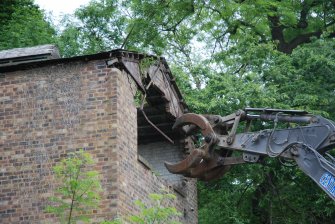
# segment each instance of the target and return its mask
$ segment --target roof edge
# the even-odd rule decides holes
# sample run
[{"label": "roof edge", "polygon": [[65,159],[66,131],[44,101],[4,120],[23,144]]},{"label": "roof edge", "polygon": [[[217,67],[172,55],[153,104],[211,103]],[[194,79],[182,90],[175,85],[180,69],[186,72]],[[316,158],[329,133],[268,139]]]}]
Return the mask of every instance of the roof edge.
[{"label": "roof edge", "polygon": [[122,49],[115,49],[110,51],[105,52],[101,52],[94,54],[85,55],[77,56],[66,58],[57,58],[40,61],[30,61],[17,64],[0,67],[0,73],[11,72],[22,70],[27,70],[41,67],[51,65],[56,65],[62,63],[68,63],[80,61],[84,61],[85,62],[93,60],[98,60],[114,58],[118,58],[131,54],[134,59],[139,61],[142,59],[150,57],[155,59],[159,59],[166,69],[169,77],[172,81],[171,83],[175,90],[178,96],[181,100],[185,100],[184,99],[175,81],[171,71],[165,58],[152,55],[148,54],[139,53],[135,51],[130,51]]}]

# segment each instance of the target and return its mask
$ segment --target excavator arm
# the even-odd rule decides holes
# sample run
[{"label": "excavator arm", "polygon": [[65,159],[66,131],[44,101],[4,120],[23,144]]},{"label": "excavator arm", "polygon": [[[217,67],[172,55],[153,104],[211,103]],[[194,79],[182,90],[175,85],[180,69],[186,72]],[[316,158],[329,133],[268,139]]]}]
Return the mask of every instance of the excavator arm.
[{"label": "excavator arm", "polygon": [[[335,201],[335,160],[329,152],[335,147],[335,123],[323,117],[310,114],[305,111],[297,110],[287,110],[260,108],[246,108],[224,117],[217,115],[200,115],[191,113],[185,114],[178,118],[174,124],[173,129],[181,131],[187,138],[192,139],[189,145],[190,151],[189,155],[183,160],[176,164],[165,162],[166,168],[172,173],[178,174],[207,181],[219,178],[229,171],[231,166],[246,163],[258,163],[265,157],[280,157],[281,159],[290,160],[298,165],[299,168],[314,181]],[[255,121],[259,121],[257,125],[262,125],[272,123],[272,128],[251,132],[250,129],[254,127]],[[285,124],[291,127],[281,128]],[[245,124],[243,132],[242,130],[242,124]]]}]

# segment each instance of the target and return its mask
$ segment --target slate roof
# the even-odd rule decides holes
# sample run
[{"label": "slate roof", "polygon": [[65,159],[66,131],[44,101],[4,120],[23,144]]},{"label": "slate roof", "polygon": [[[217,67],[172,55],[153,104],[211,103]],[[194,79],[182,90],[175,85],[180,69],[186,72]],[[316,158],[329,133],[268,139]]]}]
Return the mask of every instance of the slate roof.
[{"label": "slate roof", "polygon": [[41,45],[32,47],[22,48],[17,48],[6,50],[0,51],[0,67],[4,67],[24,63],[39,61],[43,61],[47,60],[60,58],[59,50],[58,49],[55,45],[48,44],[46,45]]}]

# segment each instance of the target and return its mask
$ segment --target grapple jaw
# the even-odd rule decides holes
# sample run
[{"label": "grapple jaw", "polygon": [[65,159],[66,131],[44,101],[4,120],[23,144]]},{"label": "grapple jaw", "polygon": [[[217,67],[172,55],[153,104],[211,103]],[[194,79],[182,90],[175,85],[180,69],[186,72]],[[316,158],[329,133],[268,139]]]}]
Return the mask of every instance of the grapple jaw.
[{"label": "grapple jaw", "polygon": [[[261,108],[246,108],[223,117],[218,115],[207,115],[185,114],[178,118],[173,127],[176,129],[181,129],[188,138],[186,138],[187,148],[190,151],[188,156],[177,164],[165,163],[166,168],[172,173],[181,174],[187,177],[196,178],[207,181],[219,178],[229,171],[232,165],[244,163],[253,163],[262,162],[266,156],[283,158],[286,161],[295,161],[301,170],[316,182],[333,200],[335,200],[334,189],[334,184],[328,184],[335,179],[335,158],[326,152],[335,148],[335,123],[327,119],[309,114],[305,111]],[[273,129],[268,129],[249,132],[252,121],[270,122],[273,123]],[[278,122],[298,124],[287,128],[276,129]],[[198,135],[197,130],[201,132],[202,138],[201,145],[198,140],[193,141]],[[240,122],[245,122],[245,129],[241,133],[239,127]],[[234,150],[241,157],[231,157]],[[202,147],[194,147],[199,144]]]},{"label": "grapple jaw", "polygon": [[230,169],[231,165],[245,162],[241,159],[232,159],[230,151],[222,149],[218,150],[214,149],[218,141],[217,135],[213,128],[213,122],[209,122],[208,117],[192,113],[188,113],[183,115],[177,119],[172,129],[180,129],[184,132],[186,136],[192,135],[197,130],[199,130],[204,138],[204,142],[202,147],[190,149],[190,154],[183,160],[175,164],[165,162],[165,165],[168,171],[175,174],[180,174],[189,177],[207,181],[220,178],[222,176]]}]

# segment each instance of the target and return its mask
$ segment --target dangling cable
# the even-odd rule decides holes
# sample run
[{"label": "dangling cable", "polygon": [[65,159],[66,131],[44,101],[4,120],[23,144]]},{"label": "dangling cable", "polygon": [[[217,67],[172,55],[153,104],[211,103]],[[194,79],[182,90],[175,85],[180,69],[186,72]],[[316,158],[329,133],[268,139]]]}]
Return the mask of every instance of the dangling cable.
[{"label": "dangling cable", "polygon": [[140,109],[143,115],[149,124],[154,128],[164,137],[170,142],[173,144],[174,144],[174,141],[170,138],[161,130],[153,123],[151,122],[144,111],[143,106],[144,108],[144,104],[146,97],[146,92],[143,96],[141,105]]}]

